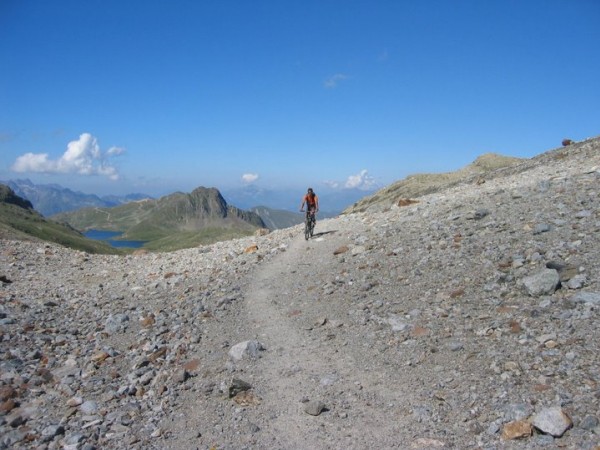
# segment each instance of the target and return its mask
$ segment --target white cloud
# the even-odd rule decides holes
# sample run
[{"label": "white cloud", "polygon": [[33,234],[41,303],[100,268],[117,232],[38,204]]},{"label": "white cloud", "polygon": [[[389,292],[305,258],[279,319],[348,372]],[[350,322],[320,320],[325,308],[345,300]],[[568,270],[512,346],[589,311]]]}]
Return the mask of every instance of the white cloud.
[{"label": "white cloud", "polygon": [[109,158],[123,154],[125,150],[118,147],[113,147],[104,153],[101,151],[96,138],[88,133],[82,133],[78,140],[69,142],[65,153],[59,158],[55,160],[50,159],[48,153],[27,153],[17,158],[11,169],[15,172],[57,173],[87,175],[101,175],[113,180],[117,180],[119,176],[117,169],[107,161]]},{"label": "white cloud", "polygon": [[364,169],[358,174],[349,176],[345,183],[344,187],[350,189],[356,189],[367,190],[373,188],[376,184],[374,178],[368,175],[368,170]]},{"label": "white cloud", "polygon": [[369,175],[367,170],[363,169],[358,174],[349,176],[344,183],[344,181],[328,180],[321,182],[326,186],[331,189],[338,190],[342,189],[346,189],[369,190],[377,188],[377,184],[374,178]]},{"label": "white cloud", "polygon": [[336,88],[341,81],[345,80],[349,77],[348,76],[344,74],[339,73],[329,77],[329,78],[324,81],[324,84],[325,88],[331,89]]},{"label": "white cloud", "polygon": [[126,150],[120,147],[112,147],[105,153],[109,156],[118,156],[124,153],[125,151]]},{"label": "white cloud", "polygon": [[242,181],[249,184],[255,182],[257,179],[258,181],[259,176],[258,174],[248,173],[242,175]]}]

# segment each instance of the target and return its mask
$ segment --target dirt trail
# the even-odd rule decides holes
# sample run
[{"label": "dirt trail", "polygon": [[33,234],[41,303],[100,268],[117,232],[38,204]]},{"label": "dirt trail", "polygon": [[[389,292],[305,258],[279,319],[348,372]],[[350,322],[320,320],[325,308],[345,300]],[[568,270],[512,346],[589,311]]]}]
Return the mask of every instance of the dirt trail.
[{"label": "dirt trail", "polygon": [[[347,311],[358,307],[356,299],[323,292],[348,270],[343,258],[353,258],[350,251],[344,256],[334,256],[334,250],[353,241],[350,237],[360,233],[358,220],[348,223],[341,219],[320,221],[311,240],[305,241],[299,226],[287,248],[261,264],[244,280],[240,280],[243,301],[236,302],[227,316],[215,322],[207,322],[202,342],[207,346],[205,352],[197,355],[206,369],[190,386],[190,395],[183,396],[176,416],[169,417],[162,425],[169,436],[166,448],[231,449],[330,449],[409,448],[415,437],[429,434],[425,424],[415,423],[410,404],[420,401],[410,388],[420,381],[402,368],[394,367],[368,342]],[[223,381],[239,378],[252,386],[251,394],[261,400],[259,405],[240,405],[222,393]],[[258,339],[267,348],[256,358],[234,362],[228,361],[227,350],[229,346],[248,339]],[[322,402],[326,408],[317,416],[308,414],[304,409],[310,402]],[[205,391],[204,386],[211,386],[211,379],[222,388]]]},{"label": "dirt trail", "polygon": [[[344,243],[344,232],[330,228],[330,223],[339,226],[340,222],[324,222],[318,224],[315,237],[307,242],[300,236],[292,242],[289,248],[270,263],[260,267],[245,295],[249,323],[253,324],[255,335],[268,349],[254,367],[255,375],[260,382],[257,390],[262,399],[262,404],[254,413],[262,414],[260,441],[271,448],[363,448],[375,444],[396,445],[386,440],[391,436],[398,435],[398,409],[386,410],[385,404],[395,404],[399,392],[397,388],[392,393],[379,377],[384,376],[363,360],[359,342],[339,340],[338,334],[343,335],[343,318],[332,319],[339,311],[339,305],[331,304],[321,298],[321,287],[325,276],[332,277],[338,264],[333,250]],[[312,416],[303,411],[308,401],[321,401],[328,408],[319,416]]]}]

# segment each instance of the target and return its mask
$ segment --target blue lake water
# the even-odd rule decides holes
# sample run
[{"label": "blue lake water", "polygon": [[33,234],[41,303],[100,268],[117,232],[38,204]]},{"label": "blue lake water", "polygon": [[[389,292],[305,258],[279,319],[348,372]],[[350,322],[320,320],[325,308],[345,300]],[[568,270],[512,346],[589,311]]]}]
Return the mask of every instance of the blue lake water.
[{"label": "blue lake water", "polygon": [[91,239],[103,241],[116,248],[141,248],[146,241],[128,240],[123,240],[115,239],[124,234],[121,232],[91,229],[83,233],[86,237]]}]

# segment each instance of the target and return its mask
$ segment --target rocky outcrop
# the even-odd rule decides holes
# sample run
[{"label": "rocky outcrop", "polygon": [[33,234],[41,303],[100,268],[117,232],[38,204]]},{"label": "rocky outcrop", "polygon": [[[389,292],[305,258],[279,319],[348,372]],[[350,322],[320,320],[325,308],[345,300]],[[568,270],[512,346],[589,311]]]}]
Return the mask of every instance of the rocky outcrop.
[{"label": "rocky outcrop", "polygon": [[16,195],[12,189],[6,185],[0,183],[0,203],[12,204],[24,209],[31,210],[33,209],[31,202]]}]

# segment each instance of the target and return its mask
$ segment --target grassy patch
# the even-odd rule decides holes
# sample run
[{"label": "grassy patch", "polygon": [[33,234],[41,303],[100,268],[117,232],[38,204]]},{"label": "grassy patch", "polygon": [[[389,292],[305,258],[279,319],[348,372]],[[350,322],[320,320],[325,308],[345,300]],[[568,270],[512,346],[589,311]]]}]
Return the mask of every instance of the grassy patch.
[{"label": "grassy patch", "polygon": [[87,238],[77,231],[66,225],[46,219],[34,211],[22,208],[13,204],[0,203],[0,220],[3,236],[7,238],[22,239],[26,237],[39,239],[50,242],[56,243],[67,247],[92,253],[120,254],[124,252],[100,241],[95,241]]}]

